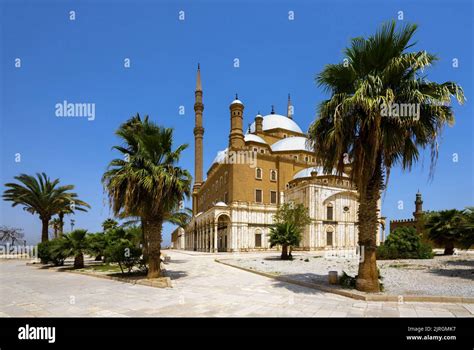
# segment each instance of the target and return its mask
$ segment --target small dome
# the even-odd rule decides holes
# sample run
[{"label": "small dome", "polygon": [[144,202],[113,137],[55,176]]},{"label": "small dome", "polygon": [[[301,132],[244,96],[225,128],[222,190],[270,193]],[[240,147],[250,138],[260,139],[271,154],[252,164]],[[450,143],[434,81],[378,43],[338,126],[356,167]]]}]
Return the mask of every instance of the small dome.
[{"label": "small dome", "polygon": [[262,138],[256,135],[247,133],[244,138],[245,142],[251,141],[264,144],[267,144],[267,142]]},{"label": "small dome", "polygon": [[[334,168],[331,173],[332,174],[325,174],[323,170],[323,167],[319,166],[315,167],[311,167],[303,169],[296,173],[293,177],[293,179],[303,178],[307,177],[311,177],[311,173],[315,171],[318,175],[316,176],[321,176],[332,175],[337,176],[337,172]],[[342,177],[348,178],[349,176],[348,175],[343,173]]]},{"label": "small dome", "polygon": [[236,99],[232,101],[231,104],[231,105],[238,104],[243,105],[243,103],[238,99]]},{"label": "small dome", "polygon": [[288,137],[280,140],[271,145],[272,152],[287,151],[305,151],[312,152],[312,150],[307,143],[308,139],[305,137],[301,137],[297,136],[299,137]]},{"label": "small dome", "polygon": [[216,203],[215,206],[222,207],[227,206],[227,204],[221,201],[220,201]]},{"label": "small dome", "polygon": [[[279,128],[299,133],[303,133],[300,127],[291,119],[285,116],[280,115],[276,114],[270,114],[263,117],[263,121],[262,125],[263,131]],[[255,132],[255,122],[253,122],[250,127],[250,132]]]}]

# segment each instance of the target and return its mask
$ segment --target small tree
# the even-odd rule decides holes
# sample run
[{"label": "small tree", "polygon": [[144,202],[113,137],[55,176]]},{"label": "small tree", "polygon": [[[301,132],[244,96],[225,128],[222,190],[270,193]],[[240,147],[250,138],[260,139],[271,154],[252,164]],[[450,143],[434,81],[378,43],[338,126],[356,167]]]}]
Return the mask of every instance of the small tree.
[{"label": "small tree", "polygon": [[110,229],[114,229],[118,227],[118,223],[116,220],[109,218],[105,220],[104,220],[102,224],[102,229],[103,227],[104,232]]},{"label": "small tree", "polygon": [[[301,203],[297,203],[289,202],[287,203],[283,203],[278,209],[274,216],[274,222],[277,224],[283,224],[288,223],[294,225],[300,233],[304,231],[306,225],[308,225],[311,221],[308,213],[308,209]],[[295,245],[289,245],[289,257],[291,260],[292,254],[292,247]]]},{"label": "small tree", "polygon": [[4,245],[9,244],[14,246],[16,242],[25,240],[24,239],[24,234],[22,229],[10,227],[3,225],[4,226],[0,226],[0,244]]},{"label": "small tree", "polygon": [[107,247],[105,251],[106,262],[111,262],[118,263],[123,275],[125,273],[124,269],[127,269],[128,274],[132,271],[133,267],[139,264],[142,253],[142,250],[129,240],[125,239],[119,239]]},{"label": "small tree", "polygon": [[303,204],[299,203],[288,202],[281,204],[274,216],[275,223],[291,223],[298,227],[302,231],[311,221],[308,213],[308,209]]},{"label": "small tree", "polygon": [[299,245],[301,238],[301,232],[299,228],[293,223],[286,222],[284,223],[278,223],[273,226],[270,230],[269,240],[271,248],[280,244],[282,248],[281,259],[283,260],[287,260],[291,259],[291,254],[288,254],[288,248],[290,247]]},{"label": "small tree", "polygon": [[106,236],[104,233],[99,232],[99,233],[92,234],[88,234],[86,238],[87,242],[87,249],[88,253],[95,256],[95,260],[98,261],[102,260],[107,245]]},{"label": "small tree", "polygon": [[423,242],[421,236],[417,234],[416,229],[412,227],[400,227],[391,232],[385,242],[377,248],[377,259],[429,259],[433,257],[432,249],[430,245]]},{"label": "small tree", "polygon": [[60,266],[64,265],[64,260],[68,257],[67,252],[67,241],[63,238],[57,238],[59,239],[54,239],[50,241],[46,241],[38,244],[37,249],[38,257],[43,264],[52,263],[56,266]]},{"label": "small tree", "polygon": [[464,229],[463,225],[464,221],[463,214],[460,210],[452,209],[450,210],[446,210],[430,213],[427,219],[425,227],[428,231],[428,238],[439,245],[445,245],[444,255],[453,255],[455,243],[460,242]]},{"label": "small tree", "polygon": [[74,268],[76,269],[80,268],[84,268],[84,252],[86,252],[88,248],[86,236],[88,230],[78,229],[73,231],[68,234],[63,236],[66,242],[65,245],[65,254],[68,256],[74,256]]},{"label": "small tree", "polygon": [[474,244],[474,207],[467,207],[462,213],[461,232],[460,243],[463,248],[468,249]]}]

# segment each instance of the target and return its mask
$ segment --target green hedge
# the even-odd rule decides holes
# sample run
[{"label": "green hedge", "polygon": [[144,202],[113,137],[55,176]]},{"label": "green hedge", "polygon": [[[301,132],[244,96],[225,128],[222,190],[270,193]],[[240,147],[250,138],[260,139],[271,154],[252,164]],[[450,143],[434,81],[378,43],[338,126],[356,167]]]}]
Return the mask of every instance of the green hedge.
[{"label": "green hedge", "polygon": [[420,235],[418,235],[415,229],[410,227],[401,227],[390,233],[390,234],[385,242],[377,248],[377,259],[381,260],[404,259],[429,259],[433,258],[434,254],[430,245],[423,242]]}]

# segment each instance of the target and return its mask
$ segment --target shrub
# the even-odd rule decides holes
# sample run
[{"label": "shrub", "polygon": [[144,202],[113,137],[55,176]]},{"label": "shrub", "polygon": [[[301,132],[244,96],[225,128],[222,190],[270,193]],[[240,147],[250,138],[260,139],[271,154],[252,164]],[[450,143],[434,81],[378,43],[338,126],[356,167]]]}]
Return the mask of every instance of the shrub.
[{"label": "shrub", "polygon": [[141,256],[142,254],[142,250],[130,241],[125,239],[120,239],[107,246],[105,250],[105,256],[106,262],[113,262],[118,263],[123,275],[125,272],[125,268],[129,274],[135,266],[139,265],[140,269],[142,266]]},{"label": "shrub", "polygon": [[292,260],[292,253],[288,254],[288,248],[294,246],[298,246],[301,240],[301,232],[299,228],[295,225],[291,223],[278,223],[270,228],[269,239],[270,247],[273,248],[274,246],[281,245],[282,249],[281,258],[283,260]]},{"label": "shrub", "polygon": [[47,264],[48,263],[52,263],[56,266],[61,266],[64,264],[64,260],[68,257],[65,251],[65,241],[63,238],[59,238],[53,240],[40,243],[37,248],[38,250],[38,256],[43,264]]},{"label": "shrub", "polygon": [[356,284],[356,277],[353,277],[349,275],[344,271],[343,270],[342,275],[339,280],[340,285],[346,288],[355,288]]},{"label": "shrub", "polygon": [[385,242],[377,248],[377,259],[381,260],[402,259],[431,259],[434,255],[432,251],[432,247],[428,244],[423,242],[420,235],[418,235],[415,229],[411,227],[402,227],[395,230],[390,234]]},{"label": "shrub", "polygon": [[[353,289],[357,287],[356,286],[357,275],[353,277],[349,275],[344,271],[343,270],[342,275],[339,279],[339,283],[342,287],[347,288]],[[378,271],[378,276],[380,287],[380,291],[383,292],[384,290],[384,284],[382,283],[383,277],[381,274],[379,268]]]},{"label": "shrub", "polygon": [[88,234],[86,239],[87,241],[87,252],[92,255],[95,256],[95,260],[98,261],[102,260],[106,246],[107,246],[106,235],[102,233],[97,233],[93,234]]}]

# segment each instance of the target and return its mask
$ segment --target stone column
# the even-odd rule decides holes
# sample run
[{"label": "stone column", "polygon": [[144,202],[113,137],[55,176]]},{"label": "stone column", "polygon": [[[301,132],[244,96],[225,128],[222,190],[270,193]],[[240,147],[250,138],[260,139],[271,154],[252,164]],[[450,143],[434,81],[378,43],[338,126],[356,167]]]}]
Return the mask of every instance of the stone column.
[{"label": "stone column", "polygon": [[199,227],[198,226],[197,242],[197,251],[200,251],[201,247],[201,228]]},{"label": "stone column", "polygon": [[200,246],[200,251],[204,250],[203,249],[203,230],[201,226],[200,231],[200,238],[199,242]]},{"label": "stone column", "polygon": [[214,223],[214,251],[217,252],[218,250],[218,224],[216,220]]}]

